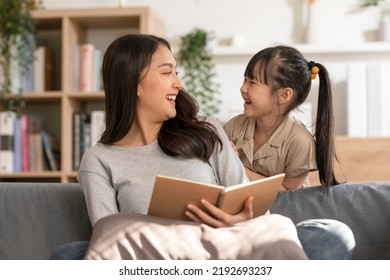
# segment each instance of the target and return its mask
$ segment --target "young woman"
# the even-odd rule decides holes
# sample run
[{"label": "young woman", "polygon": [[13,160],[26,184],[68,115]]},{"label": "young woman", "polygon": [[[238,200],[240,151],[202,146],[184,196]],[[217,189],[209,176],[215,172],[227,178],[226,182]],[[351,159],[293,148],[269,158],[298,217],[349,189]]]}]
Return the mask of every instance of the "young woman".
[{"label": "young woman", "polygon": [[[84,192],[91,221],[94,228],[91,243],[71,244],[59,249],[52,258],[72,259],[84,257],[88,259],[105,258],[148,259],[254,259],[266,258],[283,259],[328,258],[341,259],[350,257],[354,242],[352,233],[346,225],[333,221],[326,222],[326,226],[312,227],[316,233],[315,241],[304,226],[294,227],[288,219],[279,215],[266,215],[252,219],[253,198],[249,197],[244,201],[242,211],[235,215],[229,215],[206,201],[202,201],[206,211],[190,204],[185,213],[192,223],[146,216],[156,175],[164,175],[228,186],[248,181],[244,168],[236,154],[231,148],[229,140],[220,125],[212,119],[198,116],[198,107],[193,98],[183,90],[176,68],[176,62],[167,41],[156,36],[131,34],[117,39],[108,47],[103,62],[103,79],[106,98],[106,128],[98,144],[85,153],[79,170],[78,179]],[[322,241],[326,244],[320,251],[309,246]],[[301,243],[308,247],[302,250]]]},{"label": "young woman", "polygon": [[[331,86],[327,70],[323,65],[313,62],[308,62],[299,51],[294,48],[281,45],[264,49],[253,56],[247,65],[244,75],[244,81],[240,89],[241,94],[244,101],[244,113],[233,118],[225,124],[224,128],[245,167],[248,177],[253,180],[285,172],[282,191],[294,189],[309,185],[308,178],[309,172],[318,169],[319,173],[319,179],[325,188],[338,183],[335,177],[333,169],[333,163],[337,158],[334,145],[334,125]],[[301,122],[292,116],[291,111],[297,108],[307,99],[311,86],[311,81],[319,76],[319,92],[316,124],[314,138]]]}]

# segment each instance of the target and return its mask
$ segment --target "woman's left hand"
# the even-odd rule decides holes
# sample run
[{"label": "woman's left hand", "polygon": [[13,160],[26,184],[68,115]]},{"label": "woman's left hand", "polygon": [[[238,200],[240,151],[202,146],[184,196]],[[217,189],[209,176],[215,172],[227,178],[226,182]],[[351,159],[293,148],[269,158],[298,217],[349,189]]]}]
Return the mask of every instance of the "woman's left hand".
[{"label": "woman's left hand", "polygon": [[239,213],[235,215],[231,215],[226,213],[203,198],[201,201],[202,205],[205,207],[210,214],[207,213],[198,207],[192,204],[187,205],[188,210],[185,213],[188,218],[195,222],[204,223],[209,225],[213,227],[222,227],[231,226],[237,223],[252,219],[253,217],[253,197],[249,197],[245,200],[243,210]]}]

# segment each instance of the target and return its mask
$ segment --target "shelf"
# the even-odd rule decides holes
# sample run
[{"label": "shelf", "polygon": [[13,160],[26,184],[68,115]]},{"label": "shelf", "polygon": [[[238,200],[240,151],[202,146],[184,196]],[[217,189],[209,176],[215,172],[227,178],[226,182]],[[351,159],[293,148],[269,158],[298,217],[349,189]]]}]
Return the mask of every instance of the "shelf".
[{"label": "shelf", "polygon": [[92,100],[96,100],[103,101],[105,97],[103,92],[93,93],[88,93],[79,92],[75,93],[71,93],[67,94],[68,97],[74,99]]},{"label": "shelf", "polygon": [[12,173],[4,173],[0,174],[0,181],[15,182],[61,182],[62,180],[62,172],[58,171],[43,171],[41,172],[34,172]]},{"label": "shelf", "polygon": [[[306,56],[312,56],[327,60],[349,61],[350,60],[375,60],[390,59],[390,42],[368,42],[364,43],[358,43],[349,45],[343,44],[321,44],[317,45],[313,44],[296,44],[290,45],[296,48]],[[233,46],[218,46],[211,49],[212,57],[217,60],[220,59],[234,60],[240,58],[249,58],[262,49],[274,45],[272,44],[268,46],[235,47]]]},{"label": "shelf", "polygon": [[[296,44],[291,46],[296,48],[300,51],[306,54],[339,54],[362,53],[366,54],[382,52],[383,53],[390,53],[390,42],[371,42],[369,43],[364,43],[351,45],[339,44],[341,45],[333,44],[326,45],[324,44],[319,45],[307,44]],[[230,56],[253,55],[261,49],[269,46],[263,46],[259,48],[254,46],[248,47],[219,46],[218,46],[210,50],[214,56]]]},{"label": "shelf", "polygon": [[61,177],[62,173],[59,171],[43,171],[39,172],[30,172],[10,173],[2,173],[0,174],[0,178],[35,178],[48,177],[52,178]]},{"label": "shelf", "polygon": [[28,102],[57,102],[61,101],[62,93],[55,91],[57,92],[52,91],[54,92],[38,93],[29,93],[15,94],[9,95],[5,98],[10,99],[17,99],[21,98],[26,100]]}]

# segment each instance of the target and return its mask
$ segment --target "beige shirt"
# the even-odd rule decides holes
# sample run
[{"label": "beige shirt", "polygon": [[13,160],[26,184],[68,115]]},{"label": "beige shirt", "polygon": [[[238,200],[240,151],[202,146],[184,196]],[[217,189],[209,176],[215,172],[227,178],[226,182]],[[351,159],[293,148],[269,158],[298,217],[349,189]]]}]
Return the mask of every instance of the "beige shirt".
[{"label": "beige shirt", "polygon": [[[242,114],[233,118],[225,124],[224,128],[229,138],[236,146],[238,150],[240,158],[244,166],[252,170],[265,176],[270,176],[282,173],[285,173],[287,178],[295,177],[305,172],[317,169],[315,154],[315,145],[314,138],[302,123],[291,115],[288,115],[275,131],[265,144],[256,151],[254,151],[254,143],[253,138],[256,122],[254,118],[247,118]],[[304,187],[309,185],[308,178],[304,183]]]}]

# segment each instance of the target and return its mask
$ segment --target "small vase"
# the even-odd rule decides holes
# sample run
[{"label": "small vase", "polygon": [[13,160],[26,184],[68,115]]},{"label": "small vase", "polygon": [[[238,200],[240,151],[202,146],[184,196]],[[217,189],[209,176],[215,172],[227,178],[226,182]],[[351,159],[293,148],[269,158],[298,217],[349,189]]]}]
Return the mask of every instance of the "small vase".
[{"label": "small vase", "polygon": [[383,17],[381,21],[379,27],[379,38],[381,41],[390,42],[390,17]]}]

